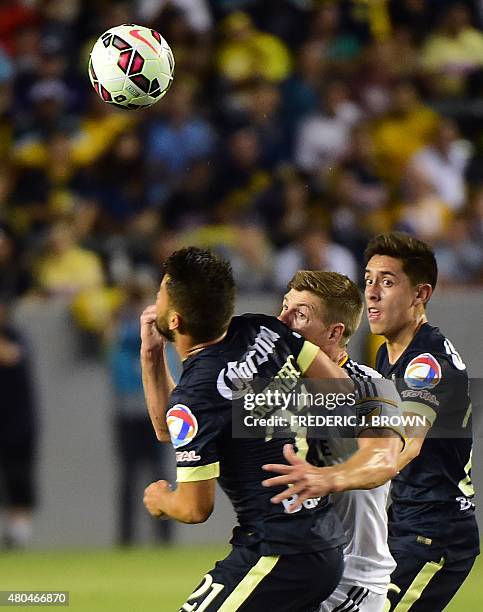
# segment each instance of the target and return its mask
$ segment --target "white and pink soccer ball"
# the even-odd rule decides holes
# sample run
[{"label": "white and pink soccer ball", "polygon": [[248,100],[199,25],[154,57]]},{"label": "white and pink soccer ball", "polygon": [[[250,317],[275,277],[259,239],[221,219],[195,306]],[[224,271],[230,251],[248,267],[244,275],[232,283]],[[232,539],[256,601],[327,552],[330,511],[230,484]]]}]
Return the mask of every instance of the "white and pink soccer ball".
[{"label": "white and pink soccer ball", "polygon": [[110,29],[101,35],[94,45],[90,55],[89,66],[89,77],[94,88],[102,100],[111,104],[134,110],[151,106],[166,94],[172,82],[175,64],[173,54],[166,40],[156,31],[147,27],[130,24],[124,24]]}]

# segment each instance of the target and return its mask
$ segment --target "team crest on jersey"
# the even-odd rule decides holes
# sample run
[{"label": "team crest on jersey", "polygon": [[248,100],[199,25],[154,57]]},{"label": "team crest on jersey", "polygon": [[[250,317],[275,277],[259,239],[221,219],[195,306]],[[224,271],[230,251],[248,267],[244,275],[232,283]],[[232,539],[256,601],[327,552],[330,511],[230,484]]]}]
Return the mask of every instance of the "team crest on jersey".
[{"label": "team crest on jersey", "polygon": [[405,383],[412,389],[417,389],[417,390],[434,388],[440,381],[441,377],[441,368],[439,363],[435,357],[428,353],[423,353],[412,359],[406,368],[404,376]]},{"label": "team crest on jersey", "polygon": [[198,431],[198,424],[196,418],[188,407],[182,404],[176,404],[167,412],[166,419],[169,430],[172,443],[175,449],[186,445],[194,439]]}]

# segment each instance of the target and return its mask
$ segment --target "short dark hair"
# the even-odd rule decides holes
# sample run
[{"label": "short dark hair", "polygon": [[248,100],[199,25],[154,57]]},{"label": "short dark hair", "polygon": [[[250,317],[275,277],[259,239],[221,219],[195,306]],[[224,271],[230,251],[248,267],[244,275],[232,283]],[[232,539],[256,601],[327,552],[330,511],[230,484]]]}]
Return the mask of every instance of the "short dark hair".
[{"label": "short dark hair", "polygon": [[215,339],[225,332],[233,315],[235,296],[235,285],[230,264],[210,251],[195,247],[187,247],[172,253],[165,262],[163,268],[164,275],[169,276],[166,285],[171,306],[181,315],[184,331],[190,335],[195,342],[205,342]]},{"label": "short dark hair", "polygon": [[298,291],[308,291],[318,296],[324,304],[326,313],[324,319],[325,325],[340,322],[344,323],[343,341],[346,345],[359,326],[363,310],[363,301],[357,286],[346,276],[335,272],[325,271],[313,271],[301,270],[296,273],[288,284],[288,288]]},{"label": "short dark hair", "polygon": [[393,232],[378,235],[369,241],[364,253],[365,265],[374,255],[384,255],[401,260],[404,273],[408,276],[412,285],[415,286],[421,283],[428,283],[434,289],[437,282],[438,272],[436,259],[432,248],[424,242],[415,238],[411,235],[400,232]]}]

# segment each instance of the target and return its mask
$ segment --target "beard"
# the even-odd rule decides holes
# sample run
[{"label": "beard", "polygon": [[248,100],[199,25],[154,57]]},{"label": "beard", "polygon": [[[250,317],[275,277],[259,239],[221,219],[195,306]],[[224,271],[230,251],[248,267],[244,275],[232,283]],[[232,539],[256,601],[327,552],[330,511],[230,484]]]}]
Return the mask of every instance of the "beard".
[{"label": "beard", "polygon": [[157,316],[155,324],[157,329],[160,334],[166,339],[170,342],[174,342],[175,338],[174,331],[169,329],[167,318],[167,314],[163,316]]}]

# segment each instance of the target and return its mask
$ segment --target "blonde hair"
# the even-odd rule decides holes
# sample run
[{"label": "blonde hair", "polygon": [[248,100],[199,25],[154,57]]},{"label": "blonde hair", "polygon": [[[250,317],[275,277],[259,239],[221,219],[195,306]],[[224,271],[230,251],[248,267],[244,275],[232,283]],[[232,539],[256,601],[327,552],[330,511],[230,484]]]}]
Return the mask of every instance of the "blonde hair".
[{"label": "blonde hair", "polygon": [[359,326],[363,310],[363,302],[358,287],[346,276],[335,272],[302,270],[297,272],[288,284],[288,288],[298,291],[309,291],[320,298],[325,308],[324,321],[326,325],[342,321],[345,327],[343,335],[344,345],[347,344]]}]

